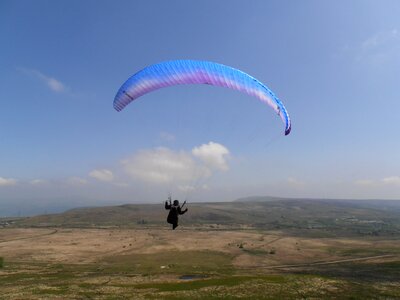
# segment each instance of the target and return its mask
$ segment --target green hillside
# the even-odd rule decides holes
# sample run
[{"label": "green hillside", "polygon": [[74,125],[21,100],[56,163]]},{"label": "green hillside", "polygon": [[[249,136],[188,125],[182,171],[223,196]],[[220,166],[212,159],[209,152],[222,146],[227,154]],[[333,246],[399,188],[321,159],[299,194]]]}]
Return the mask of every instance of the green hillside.
[{"label": "green hillside", "polygon": [[[208,225],[208,228],[222,229],[235,227],[270,230],[296,231],[296,234],[335,235],[394,235],[400,233],[400,208],[399,201],[368,201],[297,199],[282,199],[267,197],[253,197],[238,200],[233,202],[197,203],[188,204],[189,212],[181,217],[180,222],[182,226],[201,226]],[[167,213],[162,204],[125,204],[127,205],[83,208],[72,209],[60,214],[42,215],[23,219],[17,222],[17,226],[37,226],[44,227],[48,226],[73,227],[108,227],[112,226],[127,227],[139,227],[168,226],[165,222]]]}]

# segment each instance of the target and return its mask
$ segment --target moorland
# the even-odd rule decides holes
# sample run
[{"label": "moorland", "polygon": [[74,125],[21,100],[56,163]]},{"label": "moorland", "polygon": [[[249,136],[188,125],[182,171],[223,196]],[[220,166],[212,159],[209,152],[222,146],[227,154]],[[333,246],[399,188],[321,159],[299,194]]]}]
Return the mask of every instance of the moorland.
[{"label": "moorland", "polygon": [[344,200],[288,199],[268,197],[251,197],[231,202],[189,203],[189,212],[181,217],[179,227],[173,232],[165,222],[166,212],[162,204],[129,204],[117,206],[77,208],[62,213],[19,218],[5,218],[0,221],[0,284],[3,298],[12,299],[239,299],[400,299],[400,201],[368,200]]}]

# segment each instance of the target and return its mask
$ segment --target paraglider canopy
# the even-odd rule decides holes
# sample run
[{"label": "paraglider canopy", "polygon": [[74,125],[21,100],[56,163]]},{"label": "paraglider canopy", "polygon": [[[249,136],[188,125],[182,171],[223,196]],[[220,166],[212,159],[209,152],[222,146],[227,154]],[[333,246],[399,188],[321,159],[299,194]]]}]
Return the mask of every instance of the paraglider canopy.
[{"label": "paraglider canopy", "polygon": [[237,69],[217,63],[205,61],[185,60],[177,60],[175,61],[169,61],[151,65],[138,72],[129,78],[121,87],[117,93],[114,100],[114,108],[119,111],[136,99],[147,93],[165,87],[183,84],[206,84],[234,89],[255,97],[267,104],[277,113],[285,125],[285,135],[289,134],[291,130],[291,121],[287,111],[283,104],[270,89],[258,80],[251,76]]}]

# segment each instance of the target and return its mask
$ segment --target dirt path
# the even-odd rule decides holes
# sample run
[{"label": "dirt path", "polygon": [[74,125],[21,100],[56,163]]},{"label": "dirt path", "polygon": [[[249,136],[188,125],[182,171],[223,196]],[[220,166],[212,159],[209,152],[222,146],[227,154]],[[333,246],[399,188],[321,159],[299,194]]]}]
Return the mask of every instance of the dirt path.
[{"label": "dirt path", "polygon": [[397,256],[392,254],[386,254],[388,255],[383,255],[371,256],[359,258],[352,258],[339,260],[327,261],[321,261],[308,263],[294,264],[281,265],[271,266],[260,266],[249,268],[239,268],[242,269],[252,269],[256,268],[265,269],[276,269],[293,268],[304,267],[322,265],[338,264],[343,263],[361,261],[365,261],[374,259],[389,258]]},{"label": "dirt path", "polygon": [[4,240],[0,240],[0,243],[5,243],[13,241],[22,240],[30,239],[44,236],[51,235],[52,235],[58,232],[58,231],[59,230],[55,229],[50,232],[45,233],[36,235],[32,235],[32,236],[16,238],[12,239]]},{"label": "dirt path", "polygon": [[278,241],[284,238],[285,237],[279,237],[275,238],[271,240],[264,244],[266,245],[263,246],[269,245]]}]

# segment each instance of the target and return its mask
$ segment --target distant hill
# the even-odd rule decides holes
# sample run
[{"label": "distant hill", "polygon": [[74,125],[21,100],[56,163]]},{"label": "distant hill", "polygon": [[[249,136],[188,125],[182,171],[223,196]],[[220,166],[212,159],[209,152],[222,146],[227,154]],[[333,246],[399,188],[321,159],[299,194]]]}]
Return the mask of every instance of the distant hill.
[{"label": "distant hill", "polygon": [[247,196],[249,197],[240,198],[233,201],[236,202],[263,202],[281,200],[291,200],[300,199],[298,198],[288,198],[269,196]]},{"label": "distant hill", "polygon": [[[268,197],[249,197],[230,202],[200,203],[192,203],[188,205],[190,211],[182,217],[180,223],[185,226],[206,226],[223,229],[223,228],[242,227],[257,229],[292,231],[298,233],[302,231],[319,235],[346,235],[350,234],[367,235],[398,235],[400,231],[400,201],[372,200],[332,200],[310,199],[291,199]],[[125,204],[127,205],[81,208],[72,209],[60,214],[50,214],[26,218],[17,222],[17,226],[34,226],[87,227],[115,226],[130,227],[168,226],[165,221],[167,213],[162,204]]]},{"label": "distant hill", "polygon": [[373,208],[390,209],[400,210],[400,200],[392,200],[370,199],[333,199],[329,198],[325,199],[309,198],[288,198],[269,196],[249,196],[251,197],[239,198],[233,202],[258,202],[279,201],[277,200],[286,201],[290,200],[295,201],[310,201],[325,202],[334,203],[337,205],[348,205],[350,204],[356,206],[360,206]]}]

